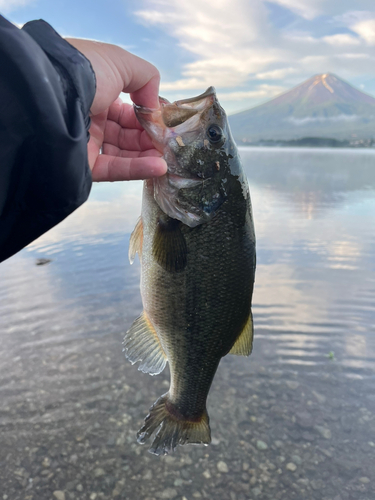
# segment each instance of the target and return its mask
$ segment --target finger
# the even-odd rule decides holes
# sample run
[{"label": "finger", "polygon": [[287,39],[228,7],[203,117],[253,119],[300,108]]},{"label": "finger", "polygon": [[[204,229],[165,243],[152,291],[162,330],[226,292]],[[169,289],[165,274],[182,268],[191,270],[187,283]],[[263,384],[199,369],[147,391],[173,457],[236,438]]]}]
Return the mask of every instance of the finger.
[{"label": "finger", "polygon": [[122,91],[128,93],[134,102],[139,105],[151,108],[159,108],[159,103],[158,94],[159,90],[160,76],[159,72],[155,66],[141,58],[122,49],[122,52],[115,54],[121,57],[116,58],[116,66],[121,75],[123,83],[123,87]]},{"label": "finger", "polygon": [[144,130],[122,128],[120,125],[112,121],[108,121],[105,129],[103,142],[111,144],[125,150],[141,151],[153,148],[154,147],[150,138]]},{"label": "finger", "polygon": [[129,180],[145,179],[160,176],[166,173],[167,168],[166,163],[162,158],[153,157],[137,158],[122,158],[103,154],[99,156],[92,171],[92,177],[95,182],[109,182]]},{"label": "finger", "polygon": [[113,103],[111,105],[108,110],[108,120],[114,121],[115,123],[119,123],[122,127],[127,128],[143,130],[143,129],[136,117],[134,110],[132,105],[127,103],[123,103],[120,98]]}]

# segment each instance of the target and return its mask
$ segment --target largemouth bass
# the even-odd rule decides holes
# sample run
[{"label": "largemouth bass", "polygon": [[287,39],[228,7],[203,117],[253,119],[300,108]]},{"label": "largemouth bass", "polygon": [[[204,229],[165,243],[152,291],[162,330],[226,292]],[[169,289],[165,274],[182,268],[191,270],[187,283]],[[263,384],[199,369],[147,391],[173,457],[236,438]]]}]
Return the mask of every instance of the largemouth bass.
[{"label": "largemouth bass", "polygon": [[189,443],[210,443],[211,439],[206,401],[210,387],[221,358],[229,353],[248,356],[252,351],[253,331],[251,306],[255,269],[255,238],[249,190],[235,143],[232,138],[226,116],[217,99],[214,88],[210,87],[205,93],[197,97],[170,103],[160,97],[160,108],[153,110],[135,106],[137,118],[151,137],[156,148],[163,153],[168,165],[168,171],[164,176],[144,182],[141,218],[131,236],[129,254],[132,263],[138,251],[141,263],[141,291],[144,309],[125,336],[124,349],[126,357],[133,363],[140,361],[139,370],[154,375],[160,373],[169,361],[171,379],[169,391],[155,402],[138,434],[138,442],[143,443],[154,435],[150,451],[156,455],[167,454],[177,446]]}]

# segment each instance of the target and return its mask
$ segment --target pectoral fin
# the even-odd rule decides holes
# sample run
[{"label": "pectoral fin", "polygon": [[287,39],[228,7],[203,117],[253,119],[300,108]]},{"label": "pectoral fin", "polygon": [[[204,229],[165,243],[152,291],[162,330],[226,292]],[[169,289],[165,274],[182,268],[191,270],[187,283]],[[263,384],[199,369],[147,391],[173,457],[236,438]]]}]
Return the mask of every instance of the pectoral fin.
[{"label": "pectoral fin", "polygon": [[157,263],[169,272],[177,272],[183,270],[187,263],[187,246],[184,236],[181,231],[181,222],[166,216],[164,217],[160,217],[154,237],[152,248],[152,254]]},{"label": "pectoral fin", "polygon": [[230,354],[248,356],[251,354],[253,345],[253,323],[252,314],[250,311],[249,317],[241,333],[237,339],[229,353]]},{"label": "pectoral fin", "polygon": [[144,312],[134,321],[134,322],[126,334],[123,342],[125,355],[128,360],[133,364],[140,360],[141,362],[138,368],[140,371],[154,375],[161,373],[165,367],[167,362],[167,358],[165,354],[156,331]]},{"label": "pectoral fin", "polygon": [[143,225],[141,216],[138,220],[136,225],[132,233],[130,238],[129,249],[129,258],[130,264],[133,264],[137,251],[140,259],[141,259],[143,239]]}]

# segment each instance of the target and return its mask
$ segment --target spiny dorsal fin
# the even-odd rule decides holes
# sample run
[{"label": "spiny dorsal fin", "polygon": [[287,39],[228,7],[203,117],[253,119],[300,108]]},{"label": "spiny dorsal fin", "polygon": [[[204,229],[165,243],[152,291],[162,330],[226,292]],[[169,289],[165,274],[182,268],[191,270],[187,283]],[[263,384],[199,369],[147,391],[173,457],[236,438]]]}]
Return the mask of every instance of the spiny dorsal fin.
[{"label": "spiny dorsal fin", "polygon": [[140,371],[154,375],[161,373],[165,367],[167,362],[167,358],[165,354],[156,331],[144,312],[133,322],[131,327],[126,333],[123,344],[126,358],[133,364],[138,361],[142,361],[138,368]]},{"label": "spiny dorsal fin", "polygon": [[184,236],[181,231],[181,222],[167,216],[163,216],[159,218],[153,241],[152,250],[153,256],[158,264],[164,268],[167,272],[177,272],[182,270],[185,268],[187,261],[187,246]]},{"label": "spiny dorsal fin", "polygon": [[253,325],[252,314],[250,311],[249,317],[241,333],[237,339],[229,353],[230,354],[248,356],[251,354],[253,345]]},{"label": "spiny dorsal fin", "polygon": [[131,265],[134,261],[137,251],[140,259],[141,259],[143,239],[143,224],[141,216],[138,220],[136,225],[131,235],[129,245],[129,260]]}]

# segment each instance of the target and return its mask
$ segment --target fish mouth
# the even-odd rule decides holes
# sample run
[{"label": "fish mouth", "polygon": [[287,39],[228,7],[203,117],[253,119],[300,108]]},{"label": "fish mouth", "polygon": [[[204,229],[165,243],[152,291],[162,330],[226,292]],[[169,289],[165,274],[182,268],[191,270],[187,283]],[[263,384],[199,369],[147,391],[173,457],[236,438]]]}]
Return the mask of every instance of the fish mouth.
[{"label": "fish mouth", "polygon": [[201,113],[206,109],[211,106],[216,98],[216,93],[215,88],[211,86],[203,93],[195,97],[179,100],[171,103],[166,99],[162,97],[159,97],[160,108],[158,109],[149,108],[133,104],[137,115],[159,115],[163,123],[166,128],[174,128],[184,123],[194,116]]},{"label": "fish mouth", "polygon": [[167,128],[174,128],[185,123],[194,116],[200,114],[205,110],[212,105],[216,97],[216,93],[214,87],[211,86],[202,94],[196,97],[179,100],[172,103],[163,98],[159,98],[161,109],[162,120]]}]

